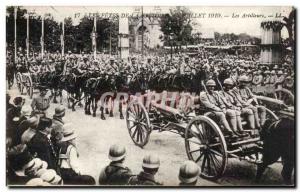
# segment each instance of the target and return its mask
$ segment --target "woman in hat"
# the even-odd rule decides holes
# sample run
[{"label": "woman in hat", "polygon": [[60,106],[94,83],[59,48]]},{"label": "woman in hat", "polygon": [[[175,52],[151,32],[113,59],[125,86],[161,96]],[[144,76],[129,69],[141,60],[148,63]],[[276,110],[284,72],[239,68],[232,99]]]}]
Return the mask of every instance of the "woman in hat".
[{"label": "woman in hat", "polygon": [[79,156],[76,145],[76,140],[77,136],[75,132],[69,126],[69,124],[65,124],[63,127],[63,138],[62,138],[60,143],[59,158],[58,163],[60,170],[61,176],[64,182],[64,184],[71,185],[95,185],[95,181],[94,178],[88,175],[83,175],[81,174],[80,165],[78,159]]}]

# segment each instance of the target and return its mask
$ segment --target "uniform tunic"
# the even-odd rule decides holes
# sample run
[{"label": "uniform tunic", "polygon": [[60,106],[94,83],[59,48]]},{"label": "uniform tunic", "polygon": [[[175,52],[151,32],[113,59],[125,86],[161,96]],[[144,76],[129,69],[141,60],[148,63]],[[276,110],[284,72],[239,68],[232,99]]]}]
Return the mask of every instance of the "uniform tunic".
[{"label": "uniform tunic", "polygon": [[127,167],[120,163],[111,162],[111,163],[102,170],[99,177],[99,184],[104,185],[125,185],[127,184],[129,179],[132,175],[132,174],[131,170]]},{"label": "uniform tunic", "polygon": [[162,184],[156,181],[155,180],[154,175],[149,173],[147,173],[143,171],[138,175],[134,176],[130,178],[128,184],[131,185],[162,185]]},{"label": "uniform tunic", "polygon": [[33,98],[31,105],[32,109],[33,107],[34,112],[38,113],[42,113],[46,114],[46,112],[50,105],[50,97],[47,95],[43,96],[39,95],[39,96]]}]

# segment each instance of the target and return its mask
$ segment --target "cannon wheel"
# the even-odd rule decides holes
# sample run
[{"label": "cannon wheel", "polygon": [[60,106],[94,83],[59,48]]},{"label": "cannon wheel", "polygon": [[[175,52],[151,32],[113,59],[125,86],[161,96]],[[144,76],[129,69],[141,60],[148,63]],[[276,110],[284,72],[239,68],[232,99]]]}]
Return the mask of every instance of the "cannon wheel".
[{"label": "cannon wheel", "polygon": [[127,126],[129,133],[130,136],[133,141],[137,146],[141,147],[145,146],[148,142],[151,131],[150,119],[149,118],[148,113],[143,104],[136,100],[130,102],[126,110],[126,118]]},{"label": "cannon wheel", "polygon": [[25,79],[26,90],[28,95],[30,96],[30,99],[32,99],[33,95],[33,85],[31,77],[28,75],[27,75]]},{"label": "cannon wheel", "polygon": [[192,160],[198,164],[201,169],[201,176],[206,179],[215,180],[221,177],[225,171],[228,159],[227,147],[223,133],[220,130],[217,124],[211,119],[205,116],[198,116],[191,120],[186,129],[185,136],[185,145],[188,158]]},{"label": "cannon wheel", "polygon": [[295,105],[294,104],[294,96],[292,92],[286,89],[282,88],[283,89],[276,89],[274,94],[274,98],[275,98],[284,102],[284,104],[285,104],[289,106]]},{"label": "cannon wheel", "polygon": [[266,111],[266,120],[274,121],[279,120],[278,116],[272,111],[270,109],[266,108],[265,107]]},{"label": "cannon wheel", "polygon": [[23,86],[22,79],[22,75],[19,71],[16,75],[17,87],[20,93],[22,94],[23,92]]}]

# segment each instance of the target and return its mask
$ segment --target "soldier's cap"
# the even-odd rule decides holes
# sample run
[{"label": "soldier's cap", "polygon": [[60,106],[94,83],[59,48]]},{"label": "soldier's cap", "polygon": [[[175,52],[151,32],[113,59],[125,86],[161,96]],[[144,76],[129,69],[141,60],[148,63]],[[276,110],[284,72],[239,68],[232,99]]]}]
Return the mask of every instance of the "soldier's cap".
[{"label": "soldier's cap", "polygon": [[69,123],[65,124],[63,126],[63,139],[62,137],[61,142],[64,142],[72,140],[76,138],[77,138],[77,134],[75,132],[71,127],[71,124]]},{"label": "soldier's cap", "polygon": [[43,130],[47,128],[48,126],[48,128],[51,127],[52,123],[52,119],[45,117],[41,117],[39,121],[39,123],[37,127],[37,130]]},{"label": "soldier's cap", "polygon": [[278,71],[278,75],[282,75],[284,73],[281,71],[282,70]]},{"label": "soldier's cap", "polygon": [[276,74],[275,70],[273,70],[272,69],[271,74]]},{"label": "soldier's cap", "polygon": [[206,86],[216,86],[216,84],[214,80],[211,79],[206,82]]},{"label": "soldier's cap", "polygon": [[144,156],[142,166],[144,168],[155,169],[159,168],[160,164],[160,160],[159,160],[158,156],[157,156],[153,154],[149,155],[151,154]]},{"label": "soldier's cap", "polygon": [[41,176],[41,180],[42,179],[47,182],[51,184],[57,184],[62,180],[60,176],[58,175],[57,175],[56,171],[52,169],[50,169],[46,170]]},{"label": "soldier's cap", "polygon": [[111,146],[110,147],[108,156],[111,161],[119,161],[125,158],[126,154],[126,150],[124,146],[118,144],[114,144]]},{"label": "soldier's cap", "polygon": [[224,80],[224,85],[234,85],[234,84],[231,78],[228,78]]},{"label": "soldier's cap", "polygon": [[63,117],[65,114],[65,107],[62,105],[59,106],[55,108],[55,112],[54,116],[59,117]]},{"label": "soldier's cap", "polygon": [[195,181],[196,181],[199,176],[200,172],[200,169],[198,165],[194,162],[189,160],[190,161],[185,161],[181,166],[179,172],[179,176],[178,176],[180,181],[184,183],[191,183]]},{"label": "soldier's cap", "polygon": [[271,71],[267,70],[263,73],[268,74],[270,74],[270,72]]}]

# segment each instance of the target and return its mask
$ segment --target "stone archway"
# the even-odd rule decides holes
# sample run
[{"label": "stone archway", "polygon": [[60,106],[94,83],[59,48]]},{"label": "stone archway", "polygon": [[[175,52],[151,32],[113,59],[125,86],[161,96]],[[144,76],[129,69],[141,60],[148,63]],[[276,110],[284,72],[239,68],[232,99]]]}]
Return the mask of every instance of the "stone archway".
[{"label": "stone archway", "polygon": [[143,25],[142,23],[142,19],[139,19],[138,23],[137,24],[134,29],[135,29],[135,50],[137,51],[141,51],[142,47],[142,35],[144,32],[144,45],[147,44],[145,40],[146,40],[145,37],[147,36],[147,32],[149,35],[150,31],[150,27],[149,23],[150,24],[147,18],[144,18]]}]

